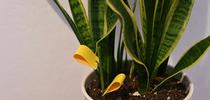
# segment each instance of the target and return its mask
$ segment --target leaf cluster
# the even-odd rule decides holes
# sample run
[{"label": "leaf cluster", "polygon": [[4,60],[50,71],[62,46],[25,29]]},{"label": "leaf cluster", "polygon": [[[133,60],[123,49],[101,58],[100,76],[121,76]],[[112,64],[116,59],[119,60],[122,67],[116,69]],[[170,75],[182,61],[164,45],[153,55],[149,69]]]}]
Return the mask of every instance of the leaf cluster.
[{"label": "leaf cluster", "polygon": [[[126,0],[88,0],[88,15],[86,13],[81,0],[69,0],[69,3],[73,18],[69,16],[69,15],[57,0],[54,0],[58,7],[61,11],[70,25],[76,36],[81,44],[86,45],[94,51],[100,59],[99,66],[97,70],[98,76],[100,80],[102,90],[107,86],[116,75],[123,72],[129,71],[129,76],[130,78],[136,75],[138,76],[140,85],[139,90],[140,93],[145,93],[148,89],[152,80],[160,74],[165,74],[165,71],[168,66],[168,60],[170,57],[170,55],[178,43],[187,26],[192,10],[194,4],[194,0],[134,0],[133,5]],[[189,49],[185,52],[174,68],[164,80],[156,86],[153,90],[157,88],[166,81],[181,72],[191,67],[201,58],[210,46],[210,36],[209,36],[195,44]],[[140,11],[140,16],[136,16],[136,11]],[[141,28],[139,28],[137,21],[140,20]],[[128,61],[128,55],[132,59]]]}]

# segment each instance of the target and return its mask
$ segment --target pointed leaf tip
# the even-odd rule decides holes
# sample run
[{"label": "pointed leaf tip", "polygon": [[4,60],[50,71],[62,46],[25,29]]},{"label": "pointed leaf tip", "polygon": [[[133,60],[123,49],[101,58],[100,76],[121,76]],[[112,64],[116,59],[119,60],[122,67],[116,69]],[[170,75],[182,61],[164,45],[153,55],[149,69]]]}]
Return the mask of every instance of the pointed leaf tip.
[{"label": "pointed leaf tip", "polygon": [[183,72],[183,71],[192,67],[193,67],[193,65],[197,63],[207,51],[210,47],[210,36],[209,36],[204,39],[200,41],[194,45],[188,50],[187,51],[181,58],[178,62],[175,67],[172,71],[167,78],[166,78],[153,89],[154,90],[156,89],[169,79],[181,72]]}]

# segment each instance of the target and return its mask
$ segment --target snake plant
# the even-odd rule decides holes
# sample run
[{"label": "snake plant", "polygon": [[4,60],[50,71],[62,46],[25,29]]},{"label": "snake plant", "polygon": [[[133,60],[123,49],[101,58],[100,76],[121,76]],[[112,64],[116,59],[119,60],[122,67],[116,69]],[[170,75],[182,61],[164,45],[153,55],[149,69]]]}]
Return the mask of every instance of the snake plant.
[{"label": "snake plant", "polygon": [[[86,45],[97,55],[99,59],[98,66],[96,70],[97,74],[99,78],[102,90],[105,91],[105,87],[107,87],[112,81],[116,75],[120,73],[129,68],[129,77],[138,76],[139,86],[139,93],[144,93],[151,90],[149,88],[152,81],[156,78],[158,74],[164,74],[167,67],[167,63],[171,53],[174,49],[178,43],[187,26],[192,10],[194,4],[194,0],[134,0],[133,5],[126,0],[88,0],[88,12],[86,12],[81,0],[69,0],[70,9],[73,16],[72,18],[61,5],[58,0],[54,0],[58,7],[65,17],[79,41],[81,45]],[[185,52],[172,71],[167,75],[165,79],[154,87],[153,90],[157,89],[162,84],[169,79],[181,72],[193,66],[202,56],[207,51],[210,46],[210,36],[209,36],[194,45],[188,50]],[[136,16],[135,11],[140,11],[140,16]],[[128,55],[132,59],[130,60],[126,59]],[[140,21],[141,27],[140,25],[136,22]],[[117,28],[118,25],[121,28]]]}]

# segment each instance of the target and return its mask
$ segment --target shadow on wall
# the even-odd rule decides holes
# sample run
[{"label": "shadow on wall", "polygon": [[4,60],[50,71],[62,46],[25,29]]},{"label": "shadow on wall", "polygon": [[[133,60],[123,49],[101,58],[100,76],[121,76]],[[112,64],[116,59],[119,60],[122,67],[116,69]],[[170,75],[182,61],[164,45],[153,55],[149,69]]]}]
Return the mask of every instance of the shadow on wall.
[{"label": "shadow on wall", "polygon": [[[55,12],[55,14],[56,12],[59,17],[60,17],[61,21],[62,21],[67,25],[65,26],[69,26],[68,27],[71,31],[71,28],[67,21],[57,6],[54,1],[55,0],[47,0],[47,1],[52,8]],[[65,11],[70,12],[71,11],[67,10]],[[65,0],[63,1],[67,1],[69,0]],[[63,4],[62,1],[61,4]],[[63,0],[59,0],[61,1]],[[68,3],[67,2],[67,4],[68,4]],[[71,13],[69,13],[69,14],[70,14]]]}]

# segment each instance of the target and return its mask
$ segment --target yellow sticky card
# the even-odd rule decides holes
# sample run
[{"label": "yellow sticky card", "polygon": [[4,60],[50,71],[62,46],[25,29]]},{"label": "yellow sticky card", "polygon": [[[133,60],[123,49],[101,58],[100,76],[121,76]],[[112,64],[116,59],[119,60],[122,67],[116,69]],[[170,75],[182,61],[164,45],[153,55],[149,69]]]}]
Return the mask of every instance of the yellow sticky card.
[{"label": "yellow sticky card", "polygon": [[84,45],[80,45],[80,46],[74,54],[73,58],[74,56],[74,60],[75,59],[80,63],[90,66],[92,68],[97,69],[98,64],[99,60],[99,59],[91,49]]},{"label": "yellow sticky card", "polygon": [[103,94],[103,96],[108,93],[118,90],[122,85],[126,77],[125,74],[121,73],[122,74],[118,74],[114,79],[110,85],[108,86]]}]

